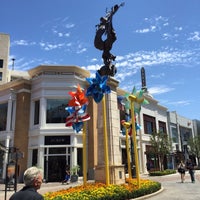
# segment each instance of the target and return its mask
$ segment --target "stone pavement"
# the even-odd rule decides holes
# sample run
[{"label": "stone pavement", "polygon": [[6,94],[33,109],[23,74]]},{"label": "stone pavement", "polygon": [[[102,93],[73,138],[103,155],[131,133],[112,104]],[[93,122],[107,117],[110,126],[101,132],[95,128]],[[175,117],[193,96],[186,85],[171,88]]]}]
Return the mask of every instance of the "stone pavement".
[{"label": "stone pavement", "polygon": [[[181,181],[179,173],[164,176],[156,177],[151,177],[147,175],[140,175],[140,178],[145,179],[150,179],[156,181],[161,182],[162,186],[162,190],[156,193],[157,194],[148,195],[144,197],[138,198],[137,199],[161,200],[169,200],[167,199],[174,200],[200,200],[200,171],[196,171],[195,175],[196,181],[195,183],[191,183],[190,176],[188,172],[186,172],[185,181],[184,183],[181,183]],[[68,185],[61,185],[63,184],[57,182],[53,183],[43,183],[41,188],[38,192],[42,194],[43,194],[47,192],[57,191],[63,189],[76,186],[82,184],[82,180],[79,176],[79,181],[75,183],[71,183]],[[1,184],[0,185],[0,200],[4,200],[5,194],[5,185]],[[8,191],[7,194],[7,200],[8,200],[10,196],[15,192],[13,191]],[[23,184],[18,184],[17,189],[18,190],[20,190],[23,186]]]},{"label": "stone pavement", "polygon": [[[183,184],[181,181],[180,174],[178,173],[175,174],[158,177],[147,177],[146,175],[146,178],[156,181],[160,182],[162,185],[162,190],[154,195],[149,195],[139,199],[159,200],[200,200],[200,171],[198,170],[196,170],[195,175],[195,183],[191,183],[191,181],[190,176],[188,172],[186,172],[185,177],[185,181]],[[145,176],[141,176],[141,178],[145,178]]]}]

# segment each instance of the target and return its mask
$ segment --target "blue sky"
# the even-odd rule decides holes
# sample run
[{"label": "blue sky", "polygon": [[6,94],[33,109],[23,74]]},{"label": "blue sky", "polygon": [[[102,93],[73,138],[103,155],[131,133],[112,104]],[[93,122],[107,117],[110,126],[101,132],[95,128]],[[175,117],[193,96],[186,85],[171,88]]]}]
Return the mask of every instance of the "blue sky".
[{"label": "blue sky", "polygon": [[[125,0],[125,6],[120,8],[113,18],[113,23],[117,36],[117,40],[113,45],[111,52],[118,57],[115,62],[118,71],[115,77],[120,83],[120,87],[128,91],[132,90],[133,86],[137,86],[138,91],[141,87],[141,82],[140,71],[141,67],[145,67],[147,86],[149,91],[160,104],[167,107],[171,111],[176,111],[180,115],[192,119],[200,119],[200,92],[199,92],[200,80],[200,0]],[[93,74],[104,64],[101,57],[102,52],[96,49],[93,44],[95,33],[95,27],[99,22],[100,17],[105,16],[107,7],[108,11],[113,5],[121,3],[123,1],[105,0],[33,0],[19,0],[15,1],[11,0],[1,0],[0,25],[0,32],[9,34],[11,42],[10,53],[10,61],[9,66],[12,67],[12,63],[11,59],[15,57],[15,70],[27,70],[42,64],[75,65],[82,67],[88,70]]]}]

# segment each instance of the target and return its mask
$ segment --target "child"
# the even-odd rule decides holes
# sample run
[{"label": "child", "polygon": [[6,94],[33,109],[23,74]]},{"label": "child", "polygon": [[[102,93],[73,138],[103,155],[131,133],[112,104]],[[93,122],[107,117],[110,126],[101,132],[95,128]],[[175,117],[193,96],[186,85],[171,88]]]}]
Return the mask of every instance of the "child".
[{"label": "child", "polygon": [[62,182],[62,184],[67,183],[65,184],[69,184],[70,178],[70,171],[68,170],[66,170],[66,173],[65,178]]}]

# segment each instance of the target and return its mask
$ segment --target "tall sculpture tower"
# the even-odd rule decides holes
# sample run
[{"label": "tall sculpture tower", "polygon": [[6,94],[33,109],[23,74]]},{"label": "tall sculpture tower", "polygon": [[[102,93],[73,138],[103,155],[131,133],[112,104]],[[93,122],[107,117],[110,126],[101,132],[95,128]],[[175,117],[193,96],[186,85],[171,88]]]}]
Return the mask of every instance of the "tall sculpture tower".
[{"label": "tall sculpture tower", "polygon": [[[94,40],[94,46],[99,50],[103,51],[102,56],[104,63],[104,65],[97,71],[100,76],[110,76],[108,83],[111,89],[111,93],[106,95],[105,94],[106,112],[106,125],[102,122],[105,122],[105,116],[104,107],[101,102],[98,105],[98,114],[97,118],[98,122],[97,130],[98,134],[98,143],[97,147],[98,154],[97,165],[95,168],[95,182],[105,182],[107,183],[110,178],[109,183],[114,184],[120,184],[125,182],[125,178],[124,167],[122,164],[122,154],[120,146],[120,136],[119,138],[120,130],[120,119],[119,112],[117,104],[117,92],[118,82],[113,77],[117,73],[117,69],[113,63],[115,60],[116,56],[111,53],[111,51],[113,44],[117,39],[115,31],[113,27],[112,20],[113,16],[124,3],[113,6],[109,12],[107,12],[105,17],[100,17],[100,22],[97,26],[96,33]],[[107,132],[107,137],[103,137],[105,132]],[[106,35],[105,41],[101,36]],[[108,141],[108,145],[105,144],[106,138]],[[108,155],[106,154],[108,149]],[[104,158],[108,156],[108,159]]]},{"label": "tall sculpture tower", "polygon": [[144,67],[142,67],[141,70],[141,78],[142,86],[142,90],[145,92],[147,92],[146,80],[146,76]]}]

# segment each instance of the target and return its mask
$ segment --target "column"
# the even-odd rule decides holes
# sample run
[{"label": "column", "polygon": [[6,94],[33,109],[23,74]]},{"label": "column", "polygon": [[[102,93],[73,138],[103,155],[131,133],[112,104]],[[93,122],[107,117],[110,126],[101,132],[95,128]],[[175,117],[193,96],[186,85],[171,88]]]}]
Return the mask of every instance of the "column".
[{"label": "column", "polygon": [[8,162],[9,147],[10,143],[9,145],[10,141],[10,137],[8,135],[5,142],[6,149],[3,165],[3,177],[2,177],[5,181],[6,175],[6,166]]},{"label": "column", "polygon": [[[108,84],[111,88],[111,93],[107,95],[106,96],[106,106],[107,124],[108,146],[109,167],[110,183],[113,184],[120,184],[125,182],[125,178],[124,165],[122,165],[122,155],[120,143],[120,119],[118,107],[117,102],[117,94],[116,89],[118,85],[118,83],[115,79],[111,78],[108,83]],[[103,128],[103,120],[102,105],[101,101],[98,105],[98,115],[97,119],[98,123],[98,160],[97,165],[95,169],[95,181],[98,182],[104,182],[104,184],[106,179],[105,174],[105,168],[104,147],[104,140],[103,135],[104,137]]]},{"label": "column", "polygon": [[43,96],[40,100],[40,128],[42,128],[46,126],[46,105],[47,103],[45,98]]},{"label": "column", "polygon": [[12,108],[13,104],[12,106],[13,102],[12,104],[13,99],[12,101],[13,94],[11,92],[9,99],[8,98],[8,103],[7,118],[6,130],[8,133],[11,129],[12,117]]}]

